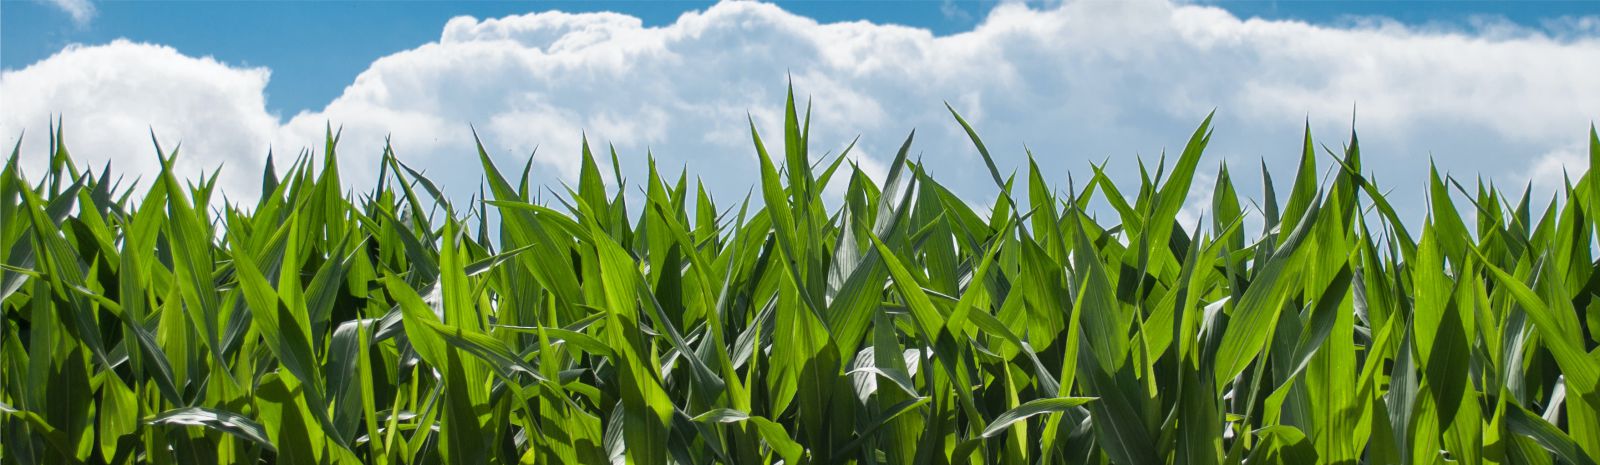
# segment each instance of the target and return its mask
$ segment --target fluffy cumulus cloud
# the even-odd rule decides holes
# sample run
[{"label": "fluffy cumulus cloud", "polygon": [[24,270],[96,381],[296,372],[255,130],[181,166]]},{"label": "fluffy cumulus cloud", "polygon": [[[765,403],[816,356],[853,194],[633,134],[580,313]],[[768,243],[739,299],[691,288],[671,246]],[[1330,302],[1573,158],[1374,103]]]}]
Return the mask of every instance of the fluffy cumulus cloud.
[{"label": "fluffy cumulus cloud", "polygon": [[1242,192],[1255,194],[1259,160],[1284,178],[1292,173],[1305,123],[1334,151],[1347,140],[1353,116],[1368,167],[1398,193],[1403,210],[1421,210],[1421,187],[1430,159],[1455,176],[1483,176],[1504,186],[1559,185],[1561,169],[1582,170],[1580,152],[1590,122],[1600,116],[1600,43],[1590,18],[1567,19],[1559,33],[1530,32],[1501,25],[1464,30],[1412,28],[1385,21],[1360,21],[1338,26],[1238,18],[1218,8],[1151,1],[1122,3],[1080,1],[1040,10],[1008,3],[995,9],[972,31],[942,37],[920,28],[853,22],[823,24],[767,4],[732,2],[689,13],[662,27],[647,27],[628,15],[544,13],[493,19],[457,18],[447,23],[438,41],[378,59],[325,108],[290,116],[269,115],[262,107],[266,70],[237,68],[156,46],[126,43],[74,48],[0,78],[1,134],[41,134],[50,113],[65,113],[75,155],[147,170],[146,127],[195,151],[192,164],[226,162],[224,182],[250,196],[266,148],[318,147],[327,123],[344,126],[339,158],[349,178],[369,183],[386,138],[401,158],[464,198],[476,191],[480,173],[471,142],[474,127],[500,166],[519,166],[532,152],[540,179],[552,185],[576,177],[581,133],[600,151],[613,144],[628,176],[642,173],[647,150],[672,172],[684,166],[724,197],[744,194],[756,174],[747,118],[777,147],[785,81],[791,76],[799,96],[813,100],[813,154],[836,152],[861,134],[854,156],[870,171],[881,172],[909,130],[918,129],[914,151],[943,182],[984,204],[995,189],[977,154],[943,107],[947,100],[975,125],[1007,170],[1025,166],[1026,146],[1051,178],[1086,177],[1088,162],[1108,161],[1112,176],[1133,181],[1136,155],[1151,159],[1178,150],[1208,111],[1218,111],[1205,171],[1228,161]]},{"label": "fluffy cumulus cloud", "polygon": [[[23,172],[36,176],[44,170],[48,159],[48,135],[53,118],[62,120],[67,150],[81,166],[102,167],[109,162],[114,172],[123,173],[129,181],[141,177],[147,187],[160,167],[150,135],[159,135],[165,151],[180,150],[177,170],[189,177],[220,170],[228,184],[237,184],[246,179],[258,179],[264,156],[279,127],[279,119],[266,113],[263,94],[270,75],[267,69],[233,67],[209,58],[188,57],[169,47],[118,41],[97,47],[73,46],[20,70],[0,73],[0,98],[6,110],[0,113],[0,129],[11,148],[21,137]],[[239,193],[253,199],[256,188]]]}]

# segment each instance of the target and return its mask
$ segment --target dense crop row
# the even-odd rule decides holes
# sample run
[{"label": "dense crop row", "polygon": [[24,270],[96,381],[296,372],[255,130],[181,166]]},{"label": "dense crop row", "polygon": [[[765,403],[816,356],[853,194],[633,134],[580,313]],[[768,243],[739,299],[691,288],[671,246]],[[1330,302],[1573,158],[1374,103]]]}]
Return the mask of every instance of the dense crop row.
[{"label": "dense crop row", "polygon": [[[809,112],[798,114],[791,96],[780,151],[770,154],[752,128],[761,169],[759,199],[718,204],[680,176],[606,182],[587,146],[576,191],[540,196],[525,168],[509,179],[479,148],[487,180],[482,200],[452,206],[433,183],[386,154],[375,190],[348,196],[333,158],[338,137],[330,135],[320,166],[303,156],[280,178],[268,168],[258,204],[218,207],[215,176],[185,184],[169,171],[177,150],[160,154],[167,171],[136,189],[74,165],[58,132],[52,135],[50,171],[25,179],[14,152],[0,177],[0,255],[4,262],[0,336],[0,462],[15,463],[795,463],[1433,464],[1438,463],[1593,464],[1600,451],[1600,280],[1593,246],[1600,220],[1600,181],[1584,174],[1547,204],[1432,175],[1427,218],[1399,218],[1368,177],[1354,135],[1342,150],[1319,150],[1307,134],[1298,172],[1247,209],[1265,228],[1244,231],[1246,210],[1225,168],[1215,178],[1210,207],[1196,231],[1177,221],[1211,132],[1206,121],[1173,163],[1120,188],[1100,172],[1054,186],[1033,166],[1016,181],[998,170],[976,133],[959,118],[1001,190],[990,213],[954,196],[908,159],[909,137],[880,185],[838,157],[815,166],[807,149]],[[848,185],[842,204],[825,206],[819,193],[830,183]],[[1111,206],[1096,220],[1084,212],[1091,199]],[[1600,141],[1590,132],[1591,159],[1600,162]],[[646,192],[629,204],[626,189]]]}]

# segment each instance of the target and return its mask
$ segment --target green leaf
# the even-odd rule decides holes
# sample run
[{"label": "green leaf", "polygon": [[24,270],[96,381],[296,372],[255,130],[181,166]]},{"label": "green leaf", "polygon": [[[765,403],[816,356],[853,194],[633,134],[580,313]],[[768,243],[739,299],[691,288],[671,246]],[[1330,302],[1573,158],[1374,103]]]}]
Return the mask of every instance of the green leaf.
[{"label": "green leaf", "polygon": [[198,407],[185,407],[166,411],[145,421],[150,425],[170,426],[201,427],[226,433],[255,444],[270,452],[276,452],[276,448],[270,440],[266,429],[254,420],[235,413],[217,409]]},{"label": "green leaf", "polygon": [[1005,412],[995,418],[981,434],[982,437],[989,438],[997,435],[1006,430],[1013,424],[1041,414],[1062,412],[1074,407],[1088,403],[1097,399],[1090,397],[1059,397],[1033,400]]}]

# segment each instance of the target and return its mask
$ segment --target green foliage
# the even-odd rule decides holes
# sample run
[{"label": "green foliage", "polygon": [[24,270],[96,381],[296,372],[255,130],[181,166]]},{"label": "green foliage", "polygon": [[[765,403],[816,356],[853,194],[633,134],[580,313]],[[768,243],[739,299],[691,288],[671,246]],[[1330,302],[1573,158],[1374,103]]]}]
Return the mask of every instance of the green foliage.
[{"label": "green foliage", "polygon": [[[1600,281],[1594,246],[1600,219],[1600,181],[1584,173],[1538,213],[1525,190],[1519,200],[1479,182],[1475,192],[1436,171],[1427,181],[1431,211],[1415,237],[1363,171],[1354,134],[1342,152],[1320,158],[1308,130],[1293,184],[1274,187],[1269,175],[1261,201],[1241,200],[1225,166],[1212,186],[1192,186],[1212,129],[1207,116],[1171,168],[1121,187],[1096,166],[1088,184],[1059,191],[1031,162],[1017,194],[971,126],[951,109],[1001,191],[991,212],[977,211],[926,174],[906,140],[881,185],[840,156],[830,162],[809,155],[809,116],[789,96],[780,153],[751,131],[759,166],[759,201],[719,205],[697,185],[650,170],[631,206],[621,178],[609,185],[586,141],[578,186],[544,204],[528,181],[529,166],[509,177],[478,147],[488,189],[469,205],[451,205],[436,186],[386,151],[372,192],[347,194],[333,159],[338,137],[330,130],[321,164],[304,155],[280,174],[269,165],[256,205],[225,205],[215,191],[215,175],[184,183],[170,170],[179,153],[157,150],[164,171],[143,189],[76,166],[58,129],[50,137],[50,169],[37,180],[24,177],[13,149],[0,183],[0,463],[86,463],[523,463],[1184,464],[1593,464],[1600,451]],[[1177,218],[1193,188],[1211,190],[1210,209],[1196,227]],[[847,186],[839,205],[825,205],[821,191],[830,184]],[[1084,211],[1097,195],[1112,208],[1110,221]],[[1245,217],[1261,213],[1262,232],[1244,232]],[[1600,138],[1590,134],[1591,158],[1600,161]]]}]

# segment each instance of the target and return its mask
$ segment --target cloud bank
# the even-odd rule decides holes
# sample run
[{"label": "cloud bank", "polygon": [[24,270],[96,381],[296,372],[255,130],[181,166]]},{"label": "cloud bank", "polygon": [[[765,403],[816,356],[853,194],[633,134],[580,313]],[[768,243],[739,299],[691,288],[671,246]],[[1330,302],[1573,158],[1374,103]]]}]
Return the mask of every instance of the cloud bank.
[{"label": "cloud bank", "polygon": [[1477,174],[1515,191],[1524,183],[1559,186],[1561,172],[1583,170],[1586,129],[1600,114],[1600,38],[1587,33],[1595,19],[1570,19],[1574,33],[1553,35],[1498,27],[1464,32],[1367,21],[1338,27],[1235,17],[1220,8],[1149,1],[1124,3],[1080,1],[1045,9],[1013,4],[998,6],[972,31],[939,37],[924,29],[862,22],[820,23],[767,4],[732,2],[685,14],[669,25],[645,28],[638,18],[620,14],[543,13],[492,19],[454,18],[436,41],[376,60],[323,109],[292,115],[270,115],[263,105],[268,71],[190,57],[164,46],[126,42],[72,47],[30,66],[0,74],[0,134],[11,144],[25,129],[24,162],[35,174],[43,163],[44,128],[51,114],[64,114],[75,157],[149,175],[154,165],[147,134],[152,127],[163,141],[182,142],[191,170],[224,165],[222,183],[233,198],[253,198],[266,149],[292,154],[301,147],[319,147],[327,123],[343,127],[340,168],[355,183],[371,183],[385,137],[391,138],[397,154],[461,198],[476,193],[480,172],[470,139],[474,126],[500,165],[517,166],[537,149],[534,168],[549,185],[576,177],[581,133],[600,151],[612,143],[630,176],[641,174],[647,150],[668,170],[685,167],[724,198],[743,195],[757,172],[745,117],[752,117],[770,144],[779,140],[784,83],[791,75],[798,94],[813,99],[812,153],[838,152],[856,135],[864,136],[853,155],[869,170],[881,171],[907,132],[918,129],[914,151],[941,181],[981,203],[996,191],[981,161],[942,105],[947,100],[974,124],[1005,169],[1025,167],[1025,146],[1053,179],[1086,178],[1088,162],[1108,161],[1111,175],[1130,182],[1137,176],[1136,155],[1152,162],[1165,150],[1176,153],[1205,114],[1216,109],[1215,133],[1203,170],[1228,162],[1243,193],[1258,193],[1260,159],[1287,182],[1298,155],[1302,128],[1308,121],[1319,141],[1337,151],[1355,119],[1368,168],[1399,195],[1401,209],[1419,213],[1428,162],[1469,180]]}]

